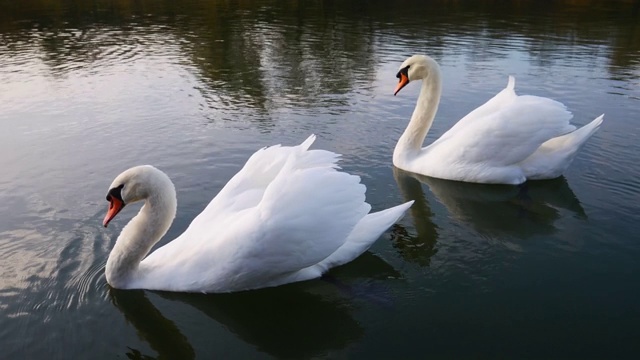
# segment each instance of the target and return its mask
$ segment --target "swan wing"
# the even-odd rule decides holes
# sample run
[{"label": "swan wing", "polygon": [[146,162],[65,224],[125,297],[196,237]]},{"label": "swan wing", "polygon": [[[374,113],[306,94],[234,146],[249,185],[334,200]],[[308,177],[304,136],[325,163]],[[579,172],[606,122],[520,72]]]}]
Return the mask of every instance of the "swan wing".
[{"label": "swan wing", "polygon": [[483,164],[493,167],[511,166],[523,160],[533,153],[541,144],[550,139],[570,132],[576,129],[569,122],[573,116],[563,104],[552,99],[530,95],[518,96],[513,92],[513,96],[503,96],[490,100],[491,104],[477,109],[465,117],[441,138],[428,148],[437,156],[443,159],[447,159],[456,164]]},{"label": "swan wing", "polygon": [[460,120],[449,130],[433,143],[433,144],[443,141],[454,136],[459,130],[464,129],[470,123],[475,123],[477,118],[482,118],[488,115],[495,113],[506,106],[514,102],[518,97],[515,91],[515,79],[513,76],[509,76],[507,87],[501,91],[492,98],[472,111]]},{"label": "swan wing", "polygon": [[318,263],[329,256],[344,244],[357,223],[370,211],[370,205],[365,202],[365,186],[360,183],[360,178],[337,170],[338,154],[322,150],[308,150],[314,138],[310,138],[301,145],[294,147],[273,147],[260,150],[252,156],[244,167],[179,237],[150,254],[141,264],[151,271],[145,281],[145,288],[160,288],[181,291],[232,291],[259,287],[277,278]]},{"label": "swan wing", "polygon": [[[263,148],[255,152],[247,161],[243,168],[234,176],[228,182],[194,221],[196,225],[201,219],[206,223],[210,222],[210,217],[223,212],[238,211],[255,206],[259,203],[265,190],[280,172],[291,154],[295,152],[308,150],[315,140],[316,136],[312,135],[301,144],[297,146],[286,146],[276,145]],[[318,163],[325,163],[334,165],[340,155],[322,150],[313,150],[312,160]],[[314,162],[307,165],[313,166]]]},{"label": "swan wing", "polygon": [[234,281],[232,288],[253,288],[321,262],[342,247],[358,223],[366,216],[371,206],[365,202],[365,186],[360,183],[360,178],[328,167],[300,168],[294,164],[285,168],[267,189],[261,202],[255,209],[247,213],[242,227],[232,234],[227,234],[227,241],[235,241],[237,265],[227,271],[233,275]]}]

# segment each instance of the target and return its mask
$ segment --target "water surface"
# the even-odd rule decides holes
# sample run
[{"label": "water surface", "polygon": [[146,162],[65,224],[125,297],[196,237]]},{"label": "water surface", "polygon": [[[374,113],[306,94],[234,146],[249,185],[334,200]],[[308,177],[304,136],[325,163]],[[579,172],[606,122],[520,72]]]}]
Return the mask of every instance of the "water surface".
[{"label": "water surface", "polygon": [[[640,289],[636,275],[640,269],[640,170],[636,161],[640,152],[640,21],[637,1],[554,1],[543,7],[534,2],[378,1],[92,1],[32,1],[0,2],[0,290],[0,345],[6,358],[362,358],[626,358],[639,353]],[[127,208],[107,230],[101,227],[107,187],[119,172],[136,164],[153,164],[168,173],[178,188],[178,217],[160,246],[179,234],[256,149],[270,144],[298,144],[313,132],[319,136],[315,146],[343,153],[343,169],[360,175],[375,211],[408,200],[416,201],[409,214],[376,242],[370,251],[352,263],[330,272],[326,279],[237,294],[213,295],[111,290],[104,279],[104,265],[118,233],[138,208]],[[575,125],[583,125],[605,112],[605,121],[562,178],[515,187],[466,184],[423,177],[392,168],[391,153],[413,110],[420,86],[413,84],[393,98],[397,68],[406,57],[417,52],[433,56],[443,70],[443,98],[427,143],[437,138],[463,116],[506,86],[508,74],[516,76],[518,93],[553,97],[573,111]]]}]

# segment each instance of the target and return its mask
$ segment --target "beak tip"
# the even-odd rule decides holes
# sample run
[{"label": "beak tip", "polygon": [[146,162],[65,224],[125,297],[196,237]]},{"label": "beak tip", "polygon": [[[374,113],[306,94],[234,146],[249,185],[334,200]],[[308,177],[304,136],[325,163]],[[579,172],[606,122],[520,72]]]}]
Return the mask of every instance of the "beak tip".
[{"label": "beak tip", "polygon": [[115,198],[113,198],[110,203],[108,211],[103,220],[103,226],[106,228],[111,221],[122,209],[125,205],[123,201]]}]

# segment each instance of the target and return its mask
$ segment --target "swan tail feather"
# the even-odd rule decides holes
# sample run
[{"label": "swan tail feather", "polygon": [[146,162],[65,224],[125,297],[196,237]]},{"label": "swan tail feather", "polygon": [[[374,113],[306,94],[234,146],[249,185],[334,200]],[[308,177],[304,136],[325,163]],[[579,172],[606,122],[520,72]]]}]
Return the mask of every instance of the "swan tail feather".
[{"label": "swan tail feather", "polygon": [[350,234],[344,244],[328,257],[316,265],[322,274],[332,268],[350,262],[368,250],[377,239],[391,226],[401,219],[414,202],[413,200],[378,212],[367,214],[355,227]]},{"label": "swan tail feather", "polygon": [[305,151],[309,149],[311,145],[315,142],[316,138],[316,136],[315,134],[311,134],[306,140],[299,145],[299,149],[300,148]]},{"label": "swan tail feather", "polygon": [[565,149],[573,151],[577,151],[595,132],[603,122],[604,113],[588,124],[572,132],[549,140],[545,143],[548,147],[553,148],[558,150]]},{"label": "swan tail feather", "polygon": [[287,161],[283,167],[283,170],[288,171],[295,169],[326,168],[333,169],[339,169],[338,162],[342,155],[327,150],[315,149],[309,149],[317,137],[313,134],[302,143],[294,148],[295,150],[290,152]]},{"label": "swan tail feather", "polygon": [[558,177],[566,170],[573,160],[578,151],[586,142],[599,128],[603,121],[604,113],[583,127],[564,135],[553,138],[542,144],[535,152],[522,162],[521,166],[527,178],[531,180],[549,179]]},{"label": "swan tail feather", "polygon": [[515,77],[511,75],[509,75],[508,80],[507,88],[506,89],[513,91],[515,91]]}]

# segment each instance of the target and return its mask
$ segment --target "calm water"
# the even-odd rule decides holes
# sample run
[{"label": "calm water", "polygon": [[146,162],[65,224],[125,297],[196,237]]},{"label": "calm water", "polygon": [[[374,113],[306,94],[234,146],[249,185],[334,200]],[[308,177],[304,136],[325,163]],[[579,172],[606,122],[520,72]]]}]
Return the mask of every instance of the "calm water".
[{"label": "calm water", "polygon": [[[607,1],[505,2],[409,1],[94,1],[34,0],[16,2],[0,1],[0,287],[0,346],[3,358],[135,359],[246,358],[629,358],[639,353],[640,291],[640,167],[640,19],[637,3]],[[312,132],[318,135],[317,147],[344,153],[343,169],[361,175],[374,210],[412,199],[417,200],[410,213],[355,262],[332,271],[327,279],[238,294],[202,295],[110,290],[104,278],[104,263],[119,231],[137,208],[128,209],[107,230],[101,227],[107,187],[118,173],[132,165],[151,163],[166,171],[177,185],[179,202],[178,217],[162,244],[180,234],[255,149],[269,144],[298,144]],[[464,184],[415,176],[392,167],[391,153],[412,112],[419,88],[415,83],[393,98],[398,64],[413,53],[428,53],[441,63],[444,82],[440,111],[426,142],[432,142],[461,117],[506,86],[508,73],[516,76],[518,92],[552,97],[566,103],[579,126],[605,112],[605,123],[581,151],[563,178],[516,187]]]}]

